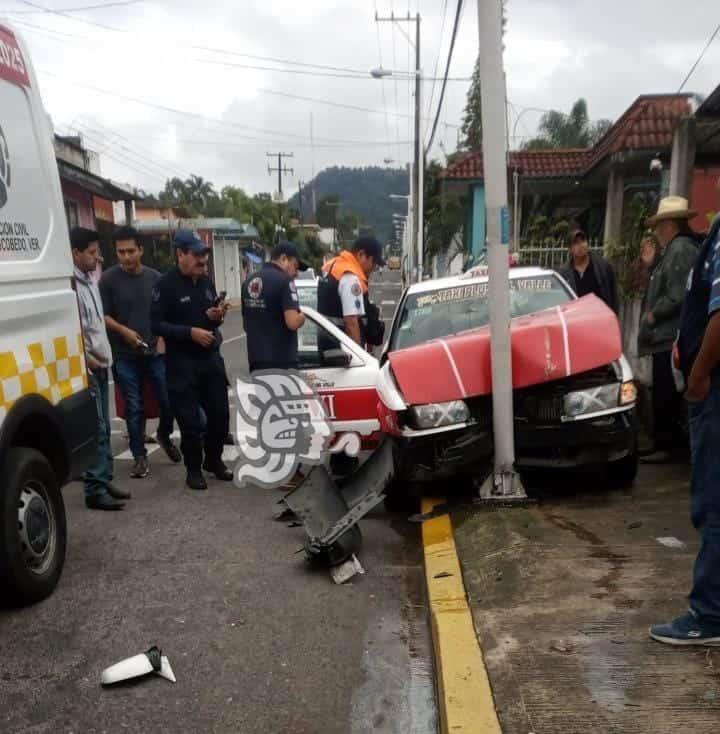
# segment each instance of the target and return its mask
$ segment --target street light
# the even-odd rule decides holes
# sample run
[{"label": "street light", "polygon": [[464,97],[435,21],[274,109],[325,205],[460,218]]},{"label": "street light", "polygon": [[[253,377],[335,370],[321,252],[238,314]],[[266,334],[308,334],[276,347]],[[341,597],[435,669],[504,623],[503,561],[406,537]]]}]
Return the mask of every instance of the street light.
[{"label": "street light", "polygon": [[414,185],[411,189],[412,193],[413,210],[412,228],[415,256],[417,260],[417,282],[422,282],[423,258],[423,237],[424,177],[425,153],[421,130],[422,87],[421,52],[420,37],[421,17],[418,12],[414,18],[408,13],[407,18],[397,17],[393,14],[388,18],[381,18],[376,14],[376,22],[415,22],[416,27],[415,54],[415,71],[410,73],[387,69],[380,67],[370,70],[371,77],[382,80],[393,76],[408,79],[414,78],[415,82],[414,146],[414,166],[415,170]]}]

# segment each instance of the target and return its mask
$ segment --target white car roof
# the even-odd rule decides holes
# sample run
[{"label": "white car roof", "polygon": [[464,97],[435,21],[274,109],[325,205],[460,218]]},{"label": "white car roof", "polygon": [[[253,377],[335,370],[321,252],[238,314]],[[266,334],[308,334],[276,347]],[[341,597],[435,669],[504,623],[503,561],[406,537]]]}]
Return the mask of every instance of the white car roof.
[{"label": "white car roof", "polygon": [[[437,290],[441,288],[458,287],[472,283],[483,282],[488,282],[488,277],[486,269],[478,269],[478,275],[471,275],[473,268],[467,273],[460,275],[424,281],[410,286],[408,292],[410,294],[429,292]],[[538,267],[511,267],[509,273],[510,279],[516,279],[543,276],[556,276],[555,271]]]}]

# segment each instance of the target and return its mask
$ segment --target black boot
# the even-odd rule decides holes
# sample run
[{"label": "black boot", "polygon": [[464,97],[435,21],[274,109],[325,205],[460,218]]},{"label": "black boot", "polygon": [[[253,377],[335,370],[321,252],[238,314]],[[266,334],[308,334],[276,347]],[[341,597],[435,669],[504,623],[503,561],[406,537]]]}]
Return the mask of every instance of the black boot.
[{"label": "black boot", "polygon": [[208,486],[206,480],[200,471],[188,471],[186,480],[186,484],[189,489],[196,490],[206,490]]},{"label": "black boot", "polygon": [[225,481],[232,481],[234,475],[221,460],[214,462],[205,461],[203,468],[206,472],[214,474],[218,480]]}]

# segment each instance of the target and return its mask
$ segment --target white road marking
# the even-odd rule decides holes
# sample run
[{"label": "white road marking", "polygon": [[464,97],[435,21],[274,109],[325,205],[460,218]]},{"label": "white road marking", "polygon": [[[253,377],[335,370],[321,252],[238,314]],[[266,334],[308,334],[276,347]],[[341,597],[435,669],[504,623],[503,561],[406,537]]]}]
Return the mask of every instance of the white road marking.
[{"label": "white road marking", "polygon": [[458,370],[454,359],[447,344],[444,339],[439,339],[446,353],[455,376],[457,382],[463,396],[463,397],[467,397],[467,393],[465,387]]},{"label": "white road marking", "polygon": [[396,305],[396,301],[389,301],[383,300],[385,301],[381,301],[381,305],[385,305],[394,306]]},{"label": "white road marking", "polygon": [[[114,459],[120,461],[131,460],[135,459],[132,453],[129,449],[115,456]],[[149,456],[161,448],[157,445],[146,445],[146,449],[148,456]]]},{"label": "white road marking", "polygon": [[241,335],[227,339],[224,340],[223,343],[224,345],[246,338],[247,335],[244,333]]},{"label": "white road marking", "polygon": [[565,358],[566,377],[571,374],[571,366],[568,331],[567,324],[564,315],[560,306],[556,309],[561,322],[563,333],[563,339]]}]

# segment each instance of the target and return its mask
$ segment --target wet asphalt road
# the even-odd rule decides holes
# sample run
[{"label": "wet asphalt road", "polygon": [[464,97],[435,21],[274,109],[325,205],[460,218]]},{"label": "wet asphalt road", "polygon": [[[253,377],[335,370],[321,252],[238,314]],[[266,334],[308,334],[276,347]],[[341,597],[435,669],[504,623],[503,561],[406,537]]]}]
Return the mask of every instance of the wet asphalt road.
[{"label": "wet asphalt road", "polygon": [[[368,732],[433,732],[436,726],[427,612],[424,596],[419,527],[379,509],[361,523],[365,542],[360,556],[367,573],[338,588],[324,571],[311,569],[297,551],[303,540],[302,528],[290,528],[271,519],[278,493],[211,482],[208,493],[193,493],[183,488],[184,471],[158,452],[150,455],[152,474],[145,480],[129,479],[130,462],[122,457],[115,462],[117,484],[132,489],[133,498],[122,513],[91,512],[84,508],[81,485],[74,483],[65,489],[69,529],[68,557],[60,584],[51,598],[27,610],[0,610],[0,732],[229,732],[247,734],[338,734]],[[100,672],[107,666],[146,649],[157,644],[169,658],[178,682],[174,685],[158,677],[106,689],[100,686]],[[232,379],[247,375],[241,317],[235,311],[226,321],[224,353]],[[122,421],[113,421],[113,454],[121,457],[127,448]],[[381,301],[398,301],[400,286],[382,284]]]}]

